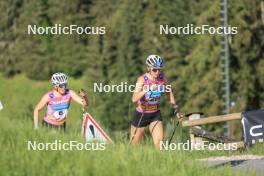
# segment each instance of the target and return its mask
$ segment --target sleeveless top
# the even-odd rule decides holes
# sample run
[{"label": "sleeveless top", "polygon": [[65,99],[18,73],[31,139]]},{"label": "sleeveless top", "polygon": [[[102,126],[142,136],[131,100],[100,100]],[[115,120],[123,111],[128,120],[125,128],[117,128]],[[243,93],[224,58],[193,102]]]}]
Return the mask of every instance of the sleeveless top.
[{"label": "sleeveless top", "polygon": [[59,97],[55,97],[54,93],[52,91],[48,93],[49,99],[47,105],[47,112],[44,118],[44,122],[45,121],[48,123],[58,126],[62,125],[65,123],[70,105],[71,99],[70,91],[68,90],[67,89],[65,93],[63,96]]},{"label": "sleeveless top", "polygon": [[[154,80],[150,80],[145,73],[143,76],[144,78],[143,89],[148,90],[148,92],[139,100],[138,105],[136,109],[138,112],[151,113],[159,111],[160,102],[160,98],[162,94],[165,90],[164,85],[165,87],[164,75],[161,73],[155,81]],[[150,90],[150,85],[151,85],[154,84],[156,85],[154,89],[155,90]]]}]

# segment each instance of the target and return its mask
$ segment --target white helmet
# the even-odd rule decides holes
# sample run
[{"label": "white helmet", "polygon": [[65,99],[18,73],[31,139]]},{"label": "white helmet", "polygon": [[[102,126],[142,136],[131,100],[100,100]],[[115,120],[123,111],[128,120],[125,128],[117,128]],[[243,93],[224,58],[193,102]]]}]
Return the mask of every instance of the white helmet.
[{"label": "white helmet", "polygon": [[67,84],[68,80],[67,76],[63,73],[54,73],[51,78],[51,81],[53,85]]},{"label": "white helmet", "polygon": [[156,55],[150,55],[147,57],[146,64],[151,68],[161,69],[163,66],[163,60],[160,56]]}]

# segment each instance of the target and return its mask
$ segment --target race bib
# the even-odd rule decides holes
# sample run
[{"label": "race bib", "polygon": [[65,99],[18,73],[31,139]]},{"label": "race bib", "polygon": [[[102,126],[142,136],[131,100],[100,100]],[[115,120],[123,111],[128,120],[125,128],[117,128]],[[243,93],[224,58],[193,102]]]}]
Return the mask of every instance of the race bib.
[{"label": "race bib", "polygon": [[54,116],[56,120],[62,120],[66,118],[68,111],[69,110],[65,109],[63,110],[59,110],[54,112],[53,115]]},{"label": "race bib", "polygon": [[160,98],[162,92],[158,91],[150,91],[145,94],[145,98],[147,101],[147,102],[152,104],[157,103],[159,102]]}]

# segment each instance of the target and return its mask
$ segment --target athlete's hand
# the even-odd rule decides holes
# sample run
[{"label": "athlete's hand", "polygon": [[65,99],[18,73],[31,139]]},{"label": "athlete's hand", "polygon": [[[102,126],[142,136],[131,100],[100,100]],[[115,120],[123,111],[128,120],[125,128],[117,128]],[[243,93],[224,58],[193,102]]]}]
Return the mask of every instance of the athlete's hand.
[{"label": "athlete's hand", "polygon": [[86,91],[84,89],[80,89],[79,94],[82,98],[87,96]]},{"label": "athlete's hand", "polygon": [[172,109],[173,113],[174,116],[178,115],[176,114],[179,113],[179,109],[178,105],[173,105]]},{"label": "athlete's hand", "polygon": [[182,121],[184,116],[183,113],[180,112],[178,105],[173,105],[173,115],[177,117],[180,122]]},{"label": "athlete's hand", "polygon": [[[85,90],[84,89],[80,89],[79,94],[82,99],[83,106],[89,106],[88,105],[88,98]],[[83,107],[83,108],[84,108],[85,107]]]}]

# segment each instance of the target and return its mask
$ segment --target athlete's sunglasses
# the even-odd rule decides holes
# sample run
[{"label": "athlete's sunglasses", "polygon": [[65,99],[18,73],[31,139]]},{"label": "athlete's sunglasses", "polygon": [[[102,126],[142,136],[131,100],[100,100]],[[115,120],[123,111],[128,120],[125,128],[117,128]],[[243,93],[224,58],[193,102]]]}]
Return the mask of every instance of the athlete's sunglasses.
[{"label": "athlete's sunglasses", "polygon": [[156,73],[157,72],[161,70],[159,69],[151,69],[151,71]]},{"label": "athlete's sunglasses", "polygon": [[59,84],[58,87],[64,89],[68,88],[67,87],[67,84]]}]

